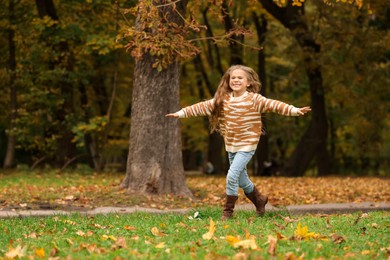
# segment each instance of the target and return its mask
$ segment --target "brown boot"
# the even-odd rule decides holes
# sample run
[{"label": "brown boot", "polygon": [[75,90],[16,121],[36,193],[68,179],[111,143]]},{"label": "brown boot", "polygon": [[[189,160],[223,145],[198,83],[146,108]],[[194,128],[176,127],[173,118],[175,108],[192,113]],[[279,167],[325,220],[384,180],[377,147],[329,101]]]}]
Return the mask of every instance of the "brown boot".
[{"label": "brown boot", "polygon": [[251,193],[247,194],[245,192],[245,194],[250,201],[254,204],[256,208],[256,212],[259,217],[265,213],[265,205],[266,205],[268,201],[268,197],[261,194],[260,193],[255,186],[254,189]]},{"label": "brown boot", "polygon": [[224,208],[221,219],[224,220],[231,218],[232,218],[234,210],[234,207],[236,202],[238,198],[238,196],[236,196],[226,195],[226,200]]}]

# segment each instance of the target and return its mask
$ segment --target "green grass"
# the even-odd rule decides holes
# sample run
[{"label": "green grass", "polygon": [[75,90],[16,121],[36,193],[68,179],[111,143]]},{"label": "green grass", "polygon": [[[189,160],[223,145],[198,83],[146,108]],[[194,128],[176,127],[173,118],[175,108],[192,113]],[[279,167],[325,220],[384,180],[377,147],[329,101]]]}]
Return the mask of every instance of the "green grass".
[{"label": "green grass", "polygon": [[[67,216],[61,215],[43,218],[22,218],[0,219],[0,259],[11,253],[23,248],[20,253],[26,257],[32,256],[36,258],[44,251],[46,259],[51,256],[63,259],[68,256],[72,259],[210,259],[267,259],[274,258],[268,251],[270,234],[272,237],[283,236],[288,239],[277,240],[276,259],[282,259],[292,254],[296,257],[301,256],[305,259],[321,258],[326,259],[334,259],[348,257],[362,259],[387,259],[390,243],[390,212],[357,213],[341,215],[289,216],[285,213],[268,213],[262,218],[253,217],[255,212],[237,211],[234,219],[223,222],[219,220],[221,215],[221,207],[198,209],[200,218],[193,218],[194,211],[188,215],[170,214],[155,214],[139,213],[124,215],[111,214],[107,215],[85,216],[77,214]],[[253,237],[258,249],[235,248],[225,240],[227,236],[233,236],[241,240]],[[295,233],[299,222],[311,232],[315,232],[319,237],[299,240]],[[201,237],[209,231],[210,219],[214,219],[216,228],[212,239],[206,240]],[[343,238],[334,242],[332,234]]]}]

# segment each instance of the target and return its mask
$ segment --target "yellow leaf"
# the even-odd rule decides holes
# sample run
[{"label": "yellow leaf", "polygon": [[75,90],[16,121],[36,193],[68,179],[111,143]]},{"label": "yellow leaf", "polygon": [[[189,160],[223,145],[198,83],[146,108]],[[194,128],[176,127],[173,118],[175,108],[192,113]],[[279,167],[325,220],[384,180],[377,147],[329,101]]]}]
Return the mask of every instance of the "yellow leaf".
[{"label": "yellow leaf", "polygon": [[242,240],[241,241],[239,237],[231,236],[232,235],[227,235],[226,237],[226,241],[232,246],[235,248],[252,249],[252,250],[257,249],[257,246],[254,237],[250,237],[249,239]]},{"label": "yellow leaf", "polygon": [[101,239],[104,240],[109,240],[107,239],[114,241],[118,240],[117,239],[117,238],[111,235],[108,236],[104,234],[104,235],[101,236]]},{"label": "yellow leaf", "polygon": [[294,233],[298,240],[299,239],[304,239],[306,240],[313,237],[316,234],[313,232],[309,232],[307,226],[302,227],[300,222],[299,222],[297,227]]},{"label": "yellow leaf", "polygon": [[151,230],[151,233],[155,236],[164,236],[164,232],[163,234],[157,227],[153,227]]},{"label": "yellow leaf", "polygon": [[35,254],[40,258],[46,257],[45,256],[45,252],[44,248],[39,248],[38,250],[38,247],[35,251]]},{"label": "yellow leaf", "polygon": [[226,241],[232,246],[240,241],[240,239],[234,236],[228,235],[226,237]]},{"label": "yellow leaf", "polygon": [[234,244],[234,248],[253,249],[251,250],[253,250],[257,249],[257,245],[254,238],[250,239],[242,240]]},{"label": "yellow leaf", "polygon": [[209,231],[207,233],[203,234],[202,238],[206,240],[210,240],[213,237],[215,229],[215,224],[213,220],[211,219],[213,218],[210,218],[210,222]]},{"label": "yellow leaf", "polygon": [[369,250],[364,250],[360,253],[363,255],[368,255],[372,252]]},{"label": "yellow leaf", "polygon": [[161,249],[165,247],[165,242],[161,242],[159,243],[154,247],[157,248]]}]

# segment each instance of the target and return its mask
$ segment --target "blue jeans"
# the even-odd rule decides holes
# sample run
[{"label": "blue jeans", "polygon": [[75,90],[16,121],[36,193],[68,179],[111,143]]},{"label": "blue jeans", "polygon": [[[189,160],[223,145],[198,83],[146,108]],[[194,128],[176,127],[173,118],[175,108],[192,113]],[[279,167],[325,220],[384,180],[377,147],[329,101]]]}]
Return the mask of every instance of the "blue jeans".
[{"label": "blue jeans", "polygon": [[226,194],[233,196],[238,196],[238,187],[242,188],[247,195],[252,192],[254,188],[254,185],[249,178],[247,171],[247,165],[251,159],[256,150],[248,152],[241,152],[241,151],[234,153],[228,152],[228,156],[230,165],[226,179]]}]

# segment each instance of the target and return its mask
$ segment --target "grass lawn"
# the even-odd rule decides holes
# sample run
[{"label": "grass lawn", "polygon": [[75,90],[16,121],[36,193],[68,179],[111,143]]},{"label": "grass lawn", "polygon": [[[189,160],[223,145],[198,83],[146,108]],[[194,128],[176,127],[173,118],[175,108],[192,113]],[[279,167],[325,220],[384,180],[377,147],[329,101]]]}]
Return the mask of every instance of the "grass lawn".
[{"label": "grass lawn", "polygon": [[15,258],[19,257],[29,259],[47,258],[56,259],[341,259],[388,259],[390,255],[390,212],[359,213],[339,215],[318,215],[290,216],[286,213],[267,213],[261,218],[254,217],[254,212],[237,211],[234,218],[224,222],[220,221],[221,207],[197,208],[187,215],[171,214],[156,214],[138,213],[126,215],[109,214],[90,217],[77,214],[66,216],[61,215],[43,218],[22,218],[0,219],[0,259]]}]

